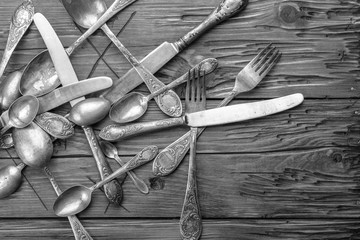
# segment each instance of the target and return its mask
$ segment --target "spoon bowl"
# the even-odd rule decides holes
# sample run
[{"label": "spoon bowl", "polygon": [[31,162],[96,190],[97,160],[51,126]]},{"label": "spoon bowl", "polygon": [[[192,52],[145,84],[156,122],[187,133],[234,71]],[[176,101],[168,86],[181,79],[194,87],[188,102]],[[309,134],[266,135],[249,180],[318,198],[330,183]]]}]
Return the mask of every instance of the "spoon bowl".
[{"label": "spoon bowl", "polygon": [[13,165],[6,166],[0,169],[0,199],[3,198],[7,197],[13,193],[18,189],[21,184],[22,180],[22,176],[21,172],[22,170],[25,166],[26,165],[22,163],[17,166],[13,166]]},{"label": "spoon bowl", "polygon": [[116,122],[124,123],[133,121],[141,117],[146,111],[148,107],[148,104],[147,97],[140,93],[136,92],[131,92],[123,97],[123,98],[114,104],[111,108],[109,114],[110,119],[115,120],[116,120]]},{"label": "spoon bowl", "polygon": [[20,79],[21,79],[22,71],[17,70],[11,73],[7,76],[5,78],[0,84],[0,111],[4,111],[7,110],[14,101],[21,96],[21,95],[19,91]]}]

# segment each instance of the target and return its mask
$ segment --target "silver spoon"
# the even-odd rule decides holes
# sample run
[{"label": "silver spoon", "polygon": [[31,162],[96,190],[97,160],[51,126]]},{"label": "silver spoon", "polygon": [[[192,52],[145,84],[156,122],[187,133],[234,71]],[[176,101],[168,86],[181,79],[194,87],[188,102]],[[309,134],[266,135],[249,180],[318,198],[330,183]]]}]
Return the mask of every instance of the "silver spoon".
[{"label": "silver spoon", "polygon": [[8,134],[1,135],[0,138],[0,149],[8,149],[14,146],[13,141],[12,134],[10,133],[6,133]]},{"label": "silver spoon", "polygon": [[[180,77],[169,84],[165,86],[146,96],[138,92],[134,92],[127,94],[113,105],[110,110],[109,115],[110,119],[116,122],[120,123],[124,123],[136,120],[143,115],[146,111],[148,107],[148,103],[151,99],[160,94],[181,84],[187,81],[188,76],[188,72]],[[194,67],[193,67],[191,71],[194,71],[203,73],[208,74],[215,70],[217,66],[218,62],[215,58],[209,58],[202,61]]]},{"label": "silver spoon", "polygon": [[75,134],[74,133],[74,124],[71,122],[66,118],[60,115],[53,113],[49,112],[45,112],[45,113],[40,114],[35,117],[34,122],[45,131],[52,136],[58,139],[65,139],[70,137]]},{"label": "silver spoon", "polygon": [[[61,0],[65,8],[76,23],[82,27],[87,28],[91,26],[97,19],[100,16],[105,12],[106,8],[106,4],[104,0],[81,0],[73,1]],[[105,33],[113,42],[129,62],[135,69],[147,86],[152,93],[158,89],[165,86],[160,80],[159,80],[148,70],[132,55],[112,32],[105,23],[101,28]],[[181,116],[182,112],[182,108],[181,101],[179,97],[173,90],[168,90],[160,96],[156,97],[156,101],[160,109],[166,114],[172,117],[177,117]],[[136,114],[142,113],[141,111],[137,111]]]},{"label": "silver spoon", "polygon": [[9,34],[7,42],[2,58],[0,65],[0,78],[4,72],[8,62],[12,54],[20,40],[30,25],[32,21],[34,13],[34,7],[31,0],[26,0],[21,4],[17,7],[13,14],[11,19],[10,26]]},{"label": "silver spoon", "polygon": [[19,89],[20,81],[22,73],[22,70],[17,70],[9,74],[1,81],[0,86],[0,111],[4,111],[8,109],[11,104],[18,98],[21,96]]},{"label": "silver spoon", "polygon": [[[20,81],[20,92],[24,95],[29,95],[40,96],[50,92],[59,86],[60,82],[57,75],[53,64],[49,54],[48,50],[44,50],[37,55],[26,65]],[[70,56],[78,46],[82,44],[87,38],[112,17],[117,13],[132,3],[137,0],[115,0],[114,2],[104,14],[81,36],[70,46],[66,50],[67,54]]]},{"label": "silver spoon", "polygon": [[4,198],[9,196],[17,190],[21,184],[22,180],[22,176],[21,172],[26,165],[23,163],[18,164],[20,165],[14,166],[12,165],[6,166],[0,169],[0,198]]},{"label": "silver spoon", "polygon": [[2,135],[6,132],[12,127],[19,128],[23,128],[29,125],[36,116],[37,113],[39,108],[39,102],[37,98],[33,96],[29,95],[27,95],[19,98],[12,103],[8,110],[9,120],[7,124],[1,129],[0,134],[1,135]]},{"label": "silver spoon", "polygon": [[82,211],[87,208],[91,201],[92,192],[118,176],[129,171],[146,163],[152,160],[156,155],[159,149],[155,146],[149,146],[145,148],[133,158],[130,160],[123,166],[105,178],[101,181],[89,188],[81,185],[72,187],[63,192],[56,200],[53,207],[55,214],[62,217],[76,214]]},{"label": "silver spoon", "polygon": [[[50,181],[52,186],[57,194],[59,196],[62,192],[57,183],[55,179],[50,171],[47,166],[50,161],[53,154],[53,146],[52,141],[49,135],[36,124],[32,122],[28,127],[21,129],[16,129],[13,131],[15,148],[17,153],[22,161],[28,165],[37,168],[42,169]],[[69,216],[68,218],[71,226],[74,233],[75,239],[79,240],[88,239],[92,239],[91,237],[76,216]]]},{"label": "silver spoon", "polygon": [[[118,155],[118,151],[116,147],[111,143],[106,141],[100,141],[100,146],[103,152],[107,157],[115,159],[120,165],[121,166],[125,165],[125,163]],[[147,194],[149,193],[149,189],[145,182],[141,179],[132,171],[128,171],[127,173],[134,184],[138,190],[142,193]]]}]

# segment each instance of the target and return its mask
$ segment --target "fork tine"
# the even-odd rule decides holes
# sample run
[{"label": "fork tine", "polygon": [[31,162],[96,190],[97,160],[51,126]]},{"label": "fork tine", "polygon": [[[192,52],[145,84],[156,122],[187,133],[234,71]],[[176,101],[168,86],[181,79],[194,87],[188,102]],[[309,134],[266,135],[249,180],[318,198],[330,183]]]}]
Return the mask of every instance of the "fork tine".
[{"label": "fork tine", "polygon": [[193,72],[193,77],[191,81],[191,89],[190,100],[192,101],[196,100],[195,99],[196,85],[195,85],[197,81],[197,77],[198,79],[196,71]]},{"label": "fork tine", "polygon": [[206,100],[206,92],[205,77],[205,71],[203,71],[203,75],[201,84],[202,88],[201,95],[201,101],[205,102]]},{"label": "fork tine", "polygon": [[190,84],[191,78],[191,72],[189,69],[188,74],[188,75],[186,87],[185,97],[185,101],[187,102],[191,99],[189,98],[190,96],[190,86],[191,82]]},{"label": "fork tine", "polygon": [[260,68],[264,66],[268,58],[270,58],[269,56],[271,55],[276,48],[275,47],[271,47],[273,48],[269,48],[271,49],[262,57],[261,58],[254,66],[255,71],[259,71]]},{"label": "fork tine", "polygon": [[198,78],[196,80],[196,101],[199,102],[200,102],[201,92],[201,87],[202,87],[200,83],[202,82],[200,82],[202,78],[201,77],[201,71],[199,67],[197,74]]},{"label": "fork tine", "polygon": [[249,63],[250,66],[252,66],[256,63],[254,62],[257,62],[261,55],[263,55],[266,50],[267,52],[267,49],[271,47],[272,43],[268,44],[260,53],[258,53],[256,57],[252,59]]},{"label": "fork tine", "polygon": [[278,49],[269,59],[263,66],[259,71],[259,75],[266,75],[272,68],[277,62],[279,59],[281,55],[281,54]]}]

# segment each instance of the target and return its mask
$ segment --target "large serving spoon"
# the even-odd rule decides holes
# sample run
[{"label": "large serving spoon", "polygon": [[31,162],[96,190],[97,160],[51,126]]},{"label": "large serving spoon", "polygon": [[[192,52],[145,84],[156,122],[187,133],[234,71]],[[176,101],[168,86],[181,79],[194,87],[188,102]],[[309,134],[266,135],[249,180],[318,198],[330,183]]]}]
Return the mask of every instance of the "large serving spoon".
[{"label": "large serving spoon", "polygon": [[14,12],[10,24],[10,28],[7,43],[0,64],[0,78],[4,72],[10,58],[17,45],[24,34],[30,25],[32,21],[34,13],[34,7],[31,0],[26,0],[17,7]]},{"label": "large serving spoon", "polygon": [[0,112],[7,110],[14,101],[21,96],[21,94],[19,90],[20,81],[22,73],[22,70],[17,70],[9,74],[1,81],[0,86]]},{"label": "large serving spoon", "polygon": [[[106,11],[107,7],[104,0],[80,0],[74,1],[60,0],[69,14],[77,24],[85,28],[92,26],[99,16],[100,16]],[[129,62],[133,66],[149,89],[152,94],[158,89],[165,86],[160,80],[159,80],[134,57],[125,47],[105,23],[101,28],[105,33],[114,43]],[[180,98],[173,90],[168,90],[161,95],[155,98],[156,101],[160,109],[166,114],[172,117],[179,117],[182,113],[182,107]],[[136,111],[136,113],[141,112],[142,111]]]},{"label": "large serving spoon", "polygon": [[36,116],[39,108],[39,102],[37,98],[31,95],[26,95],[19,98],[13,102],[10,106],[8,111],[9,119],[9,120],[5,126],[1,129],[0,134],[1,136],[11,128],[13,127],[18,128],[23,128],[29,125],[33,120]]},{"label": "large serving spoon", "polygon": [[[120,123],[124,123],[128,122],[133,121],[141,117],[146,111],[148,107],[148,102],[156,96],[185,82],[188,77],[188,72],[180,77],[169,84],[165,86],[146,96],[138,92],[132,92],[126,95],[118,101],[114,103],[110,110],[109,115],[110,119],[116,122]],[[193,66],[192,71],[201,72],[201,74],[208,74],[215,70],[218,63],[216,59],[212,58],[209,58],[202,61],[194,67]]]},{"label": "large serving spoon", "polygon": [[139,153],[120,168],[105,178],[89,188],[81,185],[72,187],[63,192],[56,200],[53,207],[55,214],[59,216],[63,217],[76,214],[86,209],[90,203],[93,191],[99,188],[108,182],[112,180],[118,176],[125,173],[150,161],[157,155],[158,149],[155,145],[146,147]]},{"label": "large serving spoon", "polygon": [[20,164],[16,166],[12,165],[6,166],[1,168],[0,171],[0,199],[4,198],[9,196],[17,190],[21,184],[22,180],[22,176],[21,172],[26,165],[24,163],[20,163]]},{"label": "large serving spoon", "polygon": [[[50,92],[59,86],[60,82],[54,67],[53,63],[49,54],[48,50],[44,50],[37,55],[26,65],[20,81],[20,92],[24,95],[29,95],[40,96]],[[112,17],[117,13],[132,3],[137,0],[115,0],[109,8],[89,29],[72,44],[66,49],[67,54],[70,56],[78,46],[82,44],[87,38]]]},{"label": "large serving spoon", "polygon": [[[125,162],[117,155],[119,154],[117,149],[112,143],[105,141],[100,141],[100,146],[103,152],[107,157],[115,159],[119,164],[121,166],[125,165]],[[141,179],[132,171],[128,171],[127,173],[134,184],[138,190],[142,193],[147,194],[149,193],[149,189],[145,182]]]},{"label": "large serving spoon", "polygon": [[[47,166],[50,161],[53,154],[53,147],[52,140],[49,135],[36,124],[32,122],[28,127],[20,129],[15,129],[13,132],[15,148],[17,153],[22,161],[28,165],[34,167],[38,168],[43,170],[45,174],[48,178],[57,195],[60,195],[62,192],[58,184]],[[92,239],[77,217],[75,216],[69,216],[68,218],[74,234],[76,240],[80,240],[87,239]],[[29,154],[29,149],[33,149],[31,154]]]}]

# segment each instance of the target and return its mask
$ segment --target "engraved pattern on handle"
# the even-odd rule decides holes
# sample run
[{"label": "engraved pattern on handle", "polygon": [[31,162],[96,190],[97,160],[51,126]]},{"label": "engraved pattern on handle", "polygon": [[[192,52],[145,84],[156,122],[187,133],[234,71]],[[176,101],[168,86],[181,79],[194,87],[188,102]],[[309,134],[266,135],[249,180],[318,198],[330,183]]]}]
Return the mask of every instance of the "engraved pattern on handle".
[{"label": "engraved pattern on handle", "polygon": [[[99,143],[93,130],[91,127],[82,127],[84,131],[90,146],[92,152],[94,157],[102,180],[104,179],[113,173],[112,169],[111,169],[109,164],[107,161],[105,156],[101,150]],[[115,204],[120,205],[121,202],[123,197],[123,191],[120,183],[115,179],[110,182],[104,185],[104,192],[106,196],[110,202]]]},{"label": "engraved pattern on handle", "polygon": [[[158,79],[137,60],[130,52],[111,31],[106,24],[101,27],[105,33],[112,41],[138,73],[151,92],[153,92],[165,86],[165,84]],[[166,114],[172,117],[180,117],[182,113],[182,108],[181,101],[178,95],[172,90],[169,90],[154,98],[160,109]]]},{"label": "engraved pattern on handle", "polygon": [[185,121],[183,117],[179,118],[175,118],[155,121],[142,123],[133,124],[125,126],[119,124],[115,124],[109,125],[105,127],[100,131],[99,136],[101,138],[108,141],[118,141],[122,139],[142,133],[145,133],[150,131],[159,130],[175,126],[184,125]]},{"label": "engraved pattern on handle", "polygon": [[[168,175],[174,171],[182,161],[190,147],[190,136],[191,130],[182,136],[174,142],[169,145],[160,152],[155,159],[153,163],[153,174],[157,176],[164,176]],[[231,91],[217,107],[221,107],[225,106],[232,101],[239,92]],[[197,136],[198,138],[205,129],[206,128],[198,128]]]},{"label": "engraved pattern on handle", "polygon": [[34,8],[33,4],[31,0],[27,0],[20,4],[17,8],[13,14],[10,25],[9,34],[4,52],[1,62],[0,67],[0,76],[2,76],[9,60],[15,48],[19,41],[30,25],[32,21],[34,13]]},{"label": "engraved pattern on handle", "polygon": [[[59,115],[52,113],[47,112],[37,115],[34,121],[36,123],[44,130],[48,133],[53,136],[60,139],[64,139],[74,135],[74,124],[65,118]],[[61,129],[58,129],[60,125]],[[53,133],[55,133],[56,137]]]},{"label": "engraved pattern on handle", "polygon": [[[89,234],[85,228],[83,226],[78,218],[74,215],[73,216],[69,216],[68,219],[70,224],[76,240],[91,240],[93,239]],[[48,178],[49,179],[52,186],[58,196],[61,195],[62,191],[59,186],[57,182],[51,172],[47,167],[44,167],[43,171],[44,169],[45,174]]]},{"label": "engraved pattern on handle", "polygon": [[202,21],[202,23],[174,43],[180,52],[181,51],[190,44],[202,34],[211,28],[212,28],[223,21],[236,14],[243,10],[248,4],[248,0],[223,0],[213,11],[206,19]]}]

